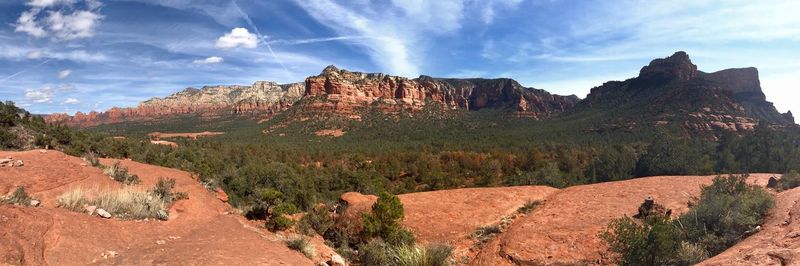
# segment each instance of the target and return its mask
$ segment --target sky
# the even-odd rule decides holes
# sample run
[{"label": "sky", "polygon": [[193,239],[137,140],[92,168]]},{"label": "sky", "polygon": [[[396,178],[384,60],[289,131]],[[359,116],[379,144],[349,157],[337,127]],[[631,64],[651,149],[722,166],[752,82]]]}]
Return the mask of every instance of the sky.
[{"label": "sky", "polygon": [[582,98],[594,87],[610,80],[623,80],[637,75],[639,70],[652,59],[666,57],[677,51],[686,51],[702,71],[711,72],[734,67],[758,67],[764,92],[782,113],[788,110],[800,111],[800,15],[800,1],[723,1],[487,0],[84,0],[0,0],[0,100],[10,100],[34,113],[102,111],[115,106],[129,107],[152,97],[163,97],[186,88],[208,85],[246,85],[262,79],[282,83],[299,82],[332,64],[348,70],[416,77],[422,74],[437,77],[512,77],[524,85],[564,95],[575,94]]}]

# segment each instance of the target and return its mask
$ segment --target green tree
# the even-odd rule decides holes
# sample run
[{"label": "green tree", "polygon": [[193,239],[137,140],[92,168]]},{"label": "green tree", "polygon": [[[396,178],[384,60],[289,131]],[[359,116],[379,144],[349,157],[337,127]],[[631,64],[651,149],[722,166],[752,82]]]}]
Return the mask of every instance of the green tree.
[{"label": "green tree", "polygon": [[371,213],[364,213],[362,217],[364,226],[363,233],[365,239],[379,237],[391,245],[402,245],[413,244],[414,238],[412,234],[406,230],[402,228],[401,223],[404,216],[404,211],[403,206],[398,197],[386,192],[381,192],[377,201],[372,207]]}]

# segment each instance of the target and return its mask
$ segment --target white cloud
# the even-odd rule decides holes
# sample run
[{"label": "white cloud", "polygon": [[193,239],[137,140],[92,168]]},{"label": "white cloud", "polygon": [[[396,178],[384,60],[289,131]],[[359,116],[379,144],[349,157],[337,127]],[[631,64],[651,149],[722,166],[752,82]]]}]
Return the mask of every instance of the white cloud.
[{"label": "white cloud", "polygon": [[60,11],[50,12],[46,20],[48,23],[48,28],[53,31],[56,37],[63,40],[69,40],[92,37],[96,28],[103,16],[90,11],[76,11],[71,14],[64,14]]},{"label": "white cloud", "polygon": [[28,101],[35,103],[51,103],[53,98],[59,93],[67,92],[75,90],[74,86],[67,84],[63,85],[45,85],[39,89],[26,89],[24,96]]},{"label": "white cloud", "polygon": [[[52,34],[56,39],[65,40],[69,40],[92,37],[103,16],[95,12],[102,4],[96,0],[84,0],[84,5],[87,9],[75,9],[74,5],[77,0],[33,0],[27,3],[31,7],[29,11],[24,11],[17,20],[15,27],[15,32],[22,32],[36,38],[41,38]],[[69,13],[65,10],[75,10]]]},{"label": "white cloud", "polygon": [[44,8],[48,7],[62,4],[65,5],[71,5],[75,3],[75,0],[30,0],[27,4],[27,5],[35,7]]},{"label": "white cloud", "polygon": [[193,63],[198,64],[215,64],[222,63],[224,60],[224,58],[216,56],[212,56],[204,59],[200,59],[193,61]]},{"label": "white cloud", "polygon": [[220,37],[216,42],[215,47],[223,49],[228,49],[240,47],[249,48],[256,48],[258,44],[258,38],[255,34],[251,33],[245,28],[235,28],[228,33]]},{"label": "white cloud", "polygon": [[25,97],[26,99],[35,103],[47,103],[52,102],[52,98],[54,97],[54,93],[52,90],[46,89],[37,90],[29,89],[30,90],[26,90]]},{"label": "white cloud", "polygon": [[69,69],[64,69],[66,70],[59,71],[58,74],[59,79],[64,79],[70,76],[71,74],[71,70]]},{"label": "white cloud", "polygon": [[35,9],[35,8],[28,11],[23,12],[18,19],[15,25],[15,32],[22,32],[26,33],[31,36],[36,38],[40,38],[44,37],[48,34],[41,25],[36,21],[36,16],[42,11],[39,9]]},{"label": "white cloud", "polygon": [[65,99],[63,103],[66,104],[77,104],[81,102],[78,99],[74,98],[68,98],[66,99]]}]

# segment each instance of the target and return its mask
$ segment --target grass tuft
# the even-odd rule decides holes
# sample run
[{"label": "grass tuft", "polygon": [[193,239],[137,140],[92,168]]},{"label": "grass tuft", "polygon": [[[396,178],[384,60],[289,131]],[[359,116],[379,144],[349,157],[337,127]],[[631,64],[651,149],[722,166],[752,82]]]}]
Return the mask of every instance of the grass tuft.
[{"label": "grass tuft", "polygon": [[308,239],[301,237],[292,238],[285,241],[285,244],[291,249],[299,251],[307,257],[311,259],[315,256],[316,251],[313,245],[309,241]]}]

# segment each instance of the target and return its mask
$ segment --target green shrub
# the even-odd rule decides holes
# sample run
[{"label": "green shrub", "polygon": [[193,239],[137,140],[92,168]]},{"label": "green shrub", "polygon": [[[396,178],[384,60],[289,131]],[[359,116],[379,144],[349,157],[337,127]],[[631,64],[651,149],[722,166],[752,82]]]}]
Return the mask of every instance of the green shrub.
[{"label": "green shrub", "polygon": [[161,176],[157,182],[151,190],[154,195],[162,200],[167,203],[171,203],[175,201],[184,199],[188,198],[188,194],[185,192],[173,192],[175,185],[176,181],[174,178],[170,178],[166,179]]},{"label": "green shrub", "polygon": [[272,213],[273,215],[282,214],[289,214],[289,215],[298,213],[299,209],[293,204],[288,202],[281,202],[272,208]]},{"label": "green shrub", "polygon": [[616,261],[619,265],[675,265],[675,252],[680,249],[681,239],[681,234],[678,228],[670,221],[669,217],[652,216],[647,218],[644,222],[638,222],[631,218],[625,217],[614,220],[610,223],[606,231],[602,232],[599,236],[606,242],[610,251],[617,254]]},{"label": "green shrub", "polygon": [[301,237],[292,238],[285,241],[286,245],[291,249],[299,251],[307,257],[311,259],[315,256],[316,251],[313,245],[309,241],[308,239]]},{"label": "green shrub", "polygon": [[680,222],[690,242],[701,244],[713,256],[732,246],[745,236],[747,232],[762,224],[764,218],[774,204],[774,199],[766,191],[759,187],[747,184],[747,175],[731,175],[727,177],[717,176],[711,185],[703,187],[700,199],[688,212],[680,217]]},{"label": "green shrub", "polygon": [[104,172],[111,177],[116,181],[120,182],[127,185],[139,184],[140,180],[138,176],[129,173],[127,168],[121,166],[119,161],[117,161],[113,164],[105,168]]},{"label": "green shrub", "polygon": [[747,183],[747,175],[731,175],[727,177],[717,176],[712,184],[702,188],[700,199],[690,207],[690,211],[673,222],[669,217],[649,216],[643,221],[637,221],[627,217],[615,220],[610,223],[607,230],[601,233],[601,237],[607,244],[611,252],[616,253],[619,265],[692,265],[708,257],[721,253],[745,237],[762,223],[769,210],[774,204],[774,198],[761,188]]},{"label": "green shrub", "polygon": [[299,223],[303,226],[307,226],[316,233],[322,235],[326,233],[330,228],[334,226],[334,221],[331,216],[327,209],[324,205],[318,205],[313,208],[307,213],[303,217]]},{"label": "green shrub", "polygon": [[288,229],[292,227],[295,223],[295,221],[281,214],[282,215],[274,215],[269,218],[266,224],[266,226],[269,230],[274,232],[277,231],[283,231]]},{"label": "green shrub", "polygon": [[800,173],[797,173],[799,172],[793,170],[787,174],[783,175],[780,180],[780,182],[782,190],[787,190],[795,188],[800,186]]},{"label": "green shrub", "polygon": [[413,234],[403,229],[400,223],[404,216],[403,206],[398,197],[385,192],[381,192],[377,201],[372,207],[371,213],[364,213],[362,216],[364,227],[363,232],[365,240],[374,237],[379,237],[391,245],[402,245],[413,244],[414,240]]},{"label": "green shrub", "polygon": [[388,244],[383,241],[379,239],[373,239],[367,243],[363,244],[358,247],[358,254],[359,262],[363,265],[367,266],[376,265],[392,265],[393,258],[392,255],[392,251]]}]

